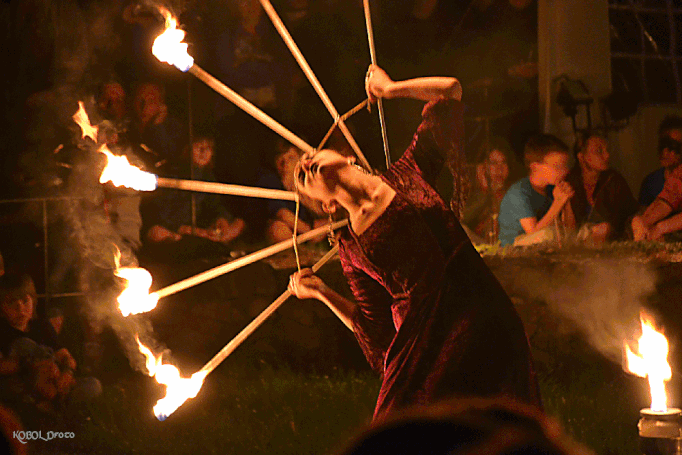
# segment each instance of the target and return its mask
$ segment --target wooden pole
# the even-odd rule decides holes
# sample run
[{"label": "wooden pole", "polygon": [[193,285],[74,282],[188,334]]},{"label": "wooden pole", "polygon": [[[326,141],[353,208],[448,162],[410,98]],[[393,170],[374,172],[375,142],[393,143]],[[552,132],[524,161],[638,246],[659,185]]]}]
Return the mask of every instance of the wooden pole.
[{"label": "wooden pole", "polygon": [[295,193],[290,191],[245,186],[213,182],[167,178],[160,177],[156,179],[158,187],[172,188],[191,191],[231,195],[253,197],[269,199],[286,200],[295,201]]},{"label": "wooden pole", "polygon": [[[368,39],[371,61],[372,65],[376,65],[376,55],[371,18],[371,14],[369,4],[369,0],[363,0],[364,12],[366,24]],[[383,105],[382,99],[378,97],[377,103],[385,155],[387,169],[391,164],[390,151],[389,149]]]},{"label": "wooden pole", "polygon": [[188,72],[192,74],[218,93],[233,103],[238,107],[274,131],[294,145],[305,152],[312,152],[315,150],[311,146],[247,100],[195,64],[189,68]]},{"label": "wooden pole", "polygon": [[260,0],[261,5],[268,15],[272,22],[313,87],[334,120],[337,121],[340,129],[351,146],[362,164],[366,169],[371,170],[371,166],[363,154],[347,127],[344,120],[340,118],[339,114],[310,67],[283,23],[269,0]]},{"label": "wooden pole", "polygon": [[[293,240],[285,240],[248,255],[206,271],[156,291],[159,299],[176,293],[232,271],[285,250],[293,246]],[[297,237],[296,243],[299,244],[307,241],[327,232],[329,226],[322,226],[322,227],[312,230]],[[348,224],[348,220],[343,220],[332,224],[332,229],[337,229]]]},{"label": "wooden pole", "polygon": [[[224,360],[271,315],[292,295],[288,289],[283,293],[229,342],[208,362],[198,371],[207,374],[211,372]],[[313,272],[317,272],[322,266],[338,252],[338,245],[335,245],[332,249],[323,256],[312,268]]]}]

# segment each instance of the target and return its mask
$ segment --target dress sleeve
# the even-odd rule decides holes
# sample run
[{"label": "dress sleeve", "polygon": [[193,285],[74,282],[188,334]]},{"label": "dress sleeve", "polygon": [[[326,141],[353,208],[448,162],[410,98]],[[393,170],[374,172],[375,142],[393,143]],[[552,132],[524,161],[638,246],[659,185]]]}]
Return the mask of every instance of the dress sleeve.
[{"label": "dress sleeve", "polygon": [[422,121],[415,134],[412,142],[406,153],[413,155],[417,168],[427,182],[433,187],[443,165],[448,165],[453,175],[463,174],[464,169],[460,167],[467,162],[463,152],[462,143],[464,130],[463,125],[463,106],[461,102],[455,99],[441,99],[427,102],[422,112]]},{"label": "dress sleeve", "polygon": [[391,311],[392,298],[382,285],[354,265],[342,254],[341,259],[343,270],[355,299],[357,306],[353,314],[352,321],[354,334],[365,356],[373,370],[383,373],[385,355],[396,333]]}]

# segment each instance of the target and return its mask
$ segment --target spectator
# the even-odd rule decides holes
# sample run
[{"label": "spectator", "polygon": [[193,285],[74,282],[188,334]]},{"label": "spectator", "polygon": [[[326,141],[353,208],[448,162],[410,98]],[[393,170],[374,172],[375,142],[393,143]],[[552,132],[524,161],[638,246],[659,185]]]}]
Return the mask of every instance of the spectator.
[{"label": "spectator", "polygon": [[149,150],[155,157],[154,163],[147,163],[150,167],[160,169],[166,164],[176,165],[180,157],[183,143],[186,145],[184,129],[179,120],[168,112],[168,108],[165,102],[165,90],[160,84],[152,82],[144,82],[136,87],[133,101],[134,109],[134,123],[131,133],[133,141],[139,144],[143,144],[143,148]]},{"label": "spectator", "polygon": [[[278,140],[273,160],[273,164],[276,171],[270,170],[265,170],[255,185],[259,187],[295,191],[294,178],[294,170],[303,152],[283,140]],[[266,239],[272,243],[290,239],[294,231],[296,202],[280,200],[268,200],[264,208],[267,213],[267,220],[265,229]],[[326,223],[326,219],[310,208],[314,205],[313,201],[301,196],[301,203],[299,207],[299,217],[297,225],[297,232],[301,234]]]},{"label": "spectator", "polygon": [[[172,249],[175,258],[179,255],[188,257],[199,256],[203,254],[230,253],[224,247],[239,236],[245,228],[244,220],[233,216],[222,203],[220,194],[194,193],[196,211],[197,227],[192,227],[192,193],[173,189],[160,189],[158,197],[152,203],[153,207],[145,216],[145,222],[149,227],[146,231],[146,238],[152,246],[159,247],[151,249],[162,253],[171,244],[182,242]],[[192,144],[190,153],[194,170],[194,180],[215,181],[213,170],[214,141],[206,137],[198,137]],[[169,257],[165,253],[162,257]]]},{"label": "spectator", "polygon": [[514,157],[508,144],[503,138],[492,138],[489,144],[485,144],[481,149],[476,167],[476,180],[471,195],[467,200],[463,216],[462,223],[470,237],[478,243],[496,243],[498,239],[499,228],[498,219],[500,204],[512,181],[510,169],[514,163]]},{"label": "spectator", "polygon": [[565,205],[574,193],[572,188],[564,179],[568,172],[569,155],[567,146],[559,139],[550,134],[540,134],[529,139],[524,148],[524,162],[530,174],[511,186],[501,202],[499,220],[500,232],[499,236],[502,246],[513,245],[528,245],[553,239],[552,223],[558,222]]},{"label": "spectator", "polygon": [[624,234],[628,219],[634,215],[637,210],[637,203],[624,177],[614,169],[610,168],[608,146],[606,138],[594,132],[585,132],[579,135],[575,145],[576,163],[567,176],[566,180],[574,190],[574,194],[569,203],[575,225],[579,230],[579,238],[599,243],[612,239],[621,238]]},{"label": "spectator", "polygon": [[[4,385],[5,400],[18,400],[22,403],[31,403],[43,411],[54,411],[55,400],[63,401],[74,391],[76,362],[70,352],[59,344],[54,328],[48,320],[35,319],[36,295],[34,282],[28,275],[6,274],[0,277],[0,371]],[[78,387],[78,395],[92,397],[100,394],[101,386],[95,378],[83,378]]]},{"label": "spectator", "polygon": [[[643,213],[634,217],[631,224],[634,240],[662,240],[667,235],[680,231],[682,227],[682,213],[678,213],[682,208],[682,165],[679,161],[676,165],[666,169],[667,174],[665,178],[663,188],[651,204],[647,206]],[[659,146],[662,156],[674,156],[680,157],[680,150],[682,143],[665,136],[660,139]]]},{"label": "spectator", "polygon": [[663,189],[664,183],[670,173],[676,167],[682,162],[680,147],[682,143],[682,117],[672,115],[664,118],[659,127],[659,139],[658,150],[661,167],[646,176],[641,185],[639,196],[639,202],[641,206],[648,207],[656,198]]},{"label": "spectator", "polygon": [[[97,104],[100,110],[100,114],[106,119],[99,125],[98,136],[98,142],[107,146],[111,152],[117,155],[125,154],[131,150],[127,141],[126,131],[129,123],[125,91],[119,82],[109,82],[102,86]],[[140,233],[142,222],[140,212],[141,197],[139,192],[122,187],[115,187],[111,184],[106,184],[104,188],[104,207],[111,225],[126,244],[134,250],[138,250],[141,246]],[[135,156],[129,156],[129,160],[134,163],[140,160]]]},{"label": "spectator", "polygon": [[[279,84],[289,79],[285,73],[283,62],[289,62],[290,58],[258,0],[239,0],[227,3],[234,21],[230,26],[223,28],[224,32],[219,35],[215,47],[219,51],[215,56],[216,76],[253,104],[262,109],[273,109],[279,106],[278,98]],[[228,114],[227,109],[232,107],[220,97],[216,114],[218,118]]]}]

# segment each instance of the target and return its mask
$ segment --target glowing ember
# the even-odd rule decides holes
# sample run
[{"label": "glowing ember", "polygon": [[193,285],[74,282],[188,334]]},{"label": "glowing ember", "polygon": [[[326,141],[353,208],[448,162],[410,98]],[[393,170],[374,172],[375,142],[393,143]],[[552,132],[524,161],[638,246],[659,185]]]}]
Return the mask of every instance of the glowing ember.
[{"label": "glowing ember", "polygon": [[159,60],[173,65],[183,72],[187,72],[194,62],[193,58],[187,53],[188,44],[182,42],[185,36],[185,32],[177,27],[177,20],[171,15],[169,11],[162,8],[161,11],[165,18],[165,24],[166,28],[163,33],[156,38],[153,45],[152,50],[153,55]]},{"label": "glowing ember", "polygon": [[159,420],[163,421],[188,399],[196,397],[202,386],[207,373],[200,371],[194,374],[189,378],[182,378],[178,370],[175,366],[168,364],[163,364],[161,356],[156,357],[149,348],[143,345],[136,336],[139,349],[146,359],[146,366],[149,376],[154,377],[158,383],[166,386],[166,396],[158,401],[153,410],[154,414]]},{"label": "glowing ember", "polygon": [[72,116],[73,120],[80,126],[82,133],[82,138],[89,137],[96,143],[97,141],[98,126],[92,126],[82,101],[78,102],[79,107],[78,111]]},{"label": "glowing ember", "polygon": [[669,348],[667,339],[663,334],[656,331],[650,318],[642,313],[640,317],[642,329],[642,334],[638,341],[638,354],[634,353],[626,343],[625,346],[628,370],[635,375],[648,378],[652,402],[651,409],[657,412],[667,412],[667,400],[665,388],[665,383],[672,378],[671,368],[667,361]]},{"label": "glowing ember", "polygon": [[119,267],[120,252],[118,250],[115,255],[115,260],[116,268],[115,275],[126,280],[126,287],[117,299],[121,313],[125,316],[147,312],[155,308],[158,302],[159,296],[155,293],[150,294],[149,289],[152,283],[152,276],[148,271],[142,268],[124,267]]},{"label": "glowing ember", "polygon": [[107,165],[102,172],[99,182],[104,183],[111,181],[116,187],[123,186],[131,188],[140,191],[152,191],[156,189],[157,185],[157,179],[156,175],[146,172],[130,164],[126,156],[116,156],[110,152],[106,145],[102,145],[98,151],[107,156]]}]

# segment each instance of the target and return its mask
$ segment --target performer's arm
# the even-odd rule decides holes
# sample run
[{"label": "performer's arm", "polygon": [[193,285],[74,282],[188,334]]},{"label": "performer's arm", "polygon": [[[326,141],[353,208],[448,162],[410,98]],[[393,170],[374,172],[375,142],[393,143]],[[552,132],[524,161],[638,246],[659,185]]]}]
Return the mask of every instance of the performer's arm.
[{"label": "performer's arm", "polygon": [[353,314],[356,307],[354,303],[340,295],[326,285],[321,279],[314,275],[311,269],[304,269],[299,272],[294,273],[290,278],[288,290],[297,297],[301,299],[316,299],[321,301],[326,304],[343,323],[352,331],[354,330],[352,322]]},{"label": "performer's arm", "polygon": [[377,98],[412,98],[427,101],[439,98],[456,99],[461,101],[462,89],[460,82],[456,78],[450,77],[425,77],[412,79],[401,81],[394,81],[389,77],[385,71],[376,65],[372,65],[368,72],[368,76],[366,80],[366,90],[371,101]]}]

